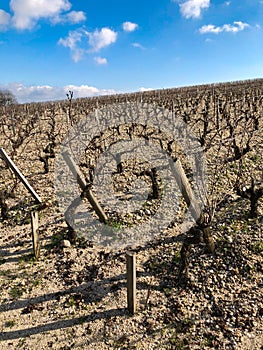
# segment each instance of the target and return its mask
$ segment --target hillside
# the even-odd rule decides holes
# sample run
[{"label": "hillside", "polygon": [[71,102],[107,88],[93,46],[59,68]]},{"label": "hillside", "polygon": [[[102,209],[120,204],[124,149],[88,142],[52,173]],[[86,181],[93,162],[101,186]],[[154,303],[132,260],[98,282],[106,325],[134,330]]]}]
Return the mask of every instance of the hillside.
[{"label": "hillside", "polygon": [[[0,107],[0,147],[4,148],[41,198],[42,204],[37,204],[0,158],[0,247],[1,314],[0,349],[224,349],[262,349],[263,337],[262,223],[263,205],[262,151],[263,145],[263,79],[151,91],[138,93]],[[145,153],[152,149],[151,159],[160,160],[163,151],[175,162],[179,158],[191,186],[198,191],[205,181],[206,191],[202,197],[203,210],[216,250],[210,253],[204,237],[195,235],[189,240],[187,208],[184,201],[172,187],[167,190],[157,167],[157,175],[148,161],[136,160],[134,149],[130,153],[132,157],[123,161],[111,178],[111,185],[102,187],[94,181],[97,162],[110,146],[122,142],[116,154],[120,156],[125,142],[139,140]],[[68,193],[72,194],[66,168],[61,168],[61,153],[66,146],[73,150],[79,167],[87,182],[91,182],[105,212],[110,219],[111,235],[115,231],[117,237],[122,228],[139,232],[133,247],[128,248],[118,243],[113,249],[101,243],[100,231],[84,225],[84,233],[74,240],[61,210],[67,208]],[[137,313],[129,316],[126,299],[126,268],[125,253],[127,249],[135,250],[137,259]],[[39,259],[34,259],[32,249],[30,215],[32,211],[39,211],[41,248]],[[148,239],[147,222],[166,208],[159,233]],[[111,201],[105,202],[107,189],[121,199],[121,212],[112,208]],[[125,204],[135,203],[135,189],[143,204],[127,215]],[[186,267],[182,270],[182,247],[186,248]],[[84,199],[86,211],[96,218],[90,204]],[[143,186],[131,190],[138,180],[143,181]],[[174,201],[181,202],[176,212],[172,206]],[[202,158],[205,163],[206,172],[198,161]],[[65,187],[58,190],[58,178]],[[88,135],[87,139],[80,139],[78,135]],[[168,224],[165,220],[169,214],[172,218]],[[150,194],[145,198],[145,188]],[[137,120],[137,111],[142,116]]]}]

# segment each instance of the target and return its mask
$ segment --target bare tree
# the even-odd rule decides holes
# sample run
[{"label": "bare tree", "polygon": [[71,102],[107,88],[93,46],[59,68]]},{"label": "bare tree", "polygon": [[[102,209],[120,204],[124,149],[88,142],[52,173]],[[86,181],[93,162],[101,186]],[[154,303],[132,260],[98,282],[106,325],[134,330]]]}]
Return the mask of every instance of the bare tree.
[{"label": "bare tree", "polygon": [[17,101],[15,97],[12,93],[11,91],[7,90],[0,90],[0,106],[5,106],[17,104]]}]

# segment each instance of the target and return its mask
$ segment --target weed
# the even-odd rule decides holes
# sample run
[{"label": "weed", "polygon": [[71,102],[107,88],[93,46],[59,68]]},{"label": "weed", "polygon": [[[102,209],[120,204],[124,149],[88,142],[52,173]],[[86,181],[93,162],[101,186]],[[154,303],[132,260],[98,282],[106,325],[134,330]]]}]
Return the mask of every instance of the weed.
[{"label": "weed", "polygon": [[82,295],[77,293],[78,294],[71,295],[67,300],[67,302],[68,306],[73,307],[80,307],[81,302],[83,301],[82,299]]},{"label": "weed", "polygon": [[211,347],[213,344],[213,337],[211,335],[207,334],[205,334],[204,337],[205,345],[209,347]]},{"label": "weed", "polygon": [[263,251],[263,242],[261,241],[262,242],[258,242],[250,245],[250,250],[256,254],[261,254]]},{"label": "weed", "polygon": [[120,231],[123,226],[124,225],[120,222],[116,222],[118,221],[111,220],[110,222],[109,220],[103,228],[103,236],[107,237],[107,236],[112,238],[110,239],[116,239],[118,238],[116,234],[119,230]]},{"label": "weed", "polygon": [[47,249],[51,249],[55,247],[58,247],[60,243],[64,238],[63,234],[57,233],[58,234],[54,234],[51,238],[51,242],[50,243],[45,245],[46,250]]},{"label": "weed", "polygon": [[112,229],[117,231],[121,229],[122,228],[122,224],[123,223],[119,222],[113,220],[108,222],[108,227],[109,225]]},{"label": "weed", "polygon": [[41,284],[41,280],[38,278],[36,278],[32,280],[32,287],[36,287],[40,285]]},{"label": "weed", "polygon": [[173,258],[173,262],[176,263],[180,263],[181,259],[181,255],[179,249],[174,256]]},{"label": "weed", "polygon": [[76,301],[74,297],[72,295],[68,300],[68,305],[71,307],[75,307],[76,305]]},{"label": "weed", "polygon": [[34,254],[32,253],[28,253],[30,254],[27,254],[21,257],[19,262],[21,263],[19,264],[28,263],[29,263],[31,267],[34,265],[37,260],[34,256]]},{"label": "weed", "polygon": [[9,294],[12,298],[17,299],[22,296],[23,292],[23,290],[18,284],[17,286],[13,286],[9,291]]},{"label": "weed", "polygon": [[16,323],[15,324],[15,320],[9,320],[5,322],[5,327],[9,327],[10,328],[14,327]]},{"label": "weed", "polygon": [[172,295],[174,293],[174,289],[170,287],[167,287],[163,288],[163,290],[164,294],[168,297]]},{"label": "weed", "polygon": [[186,349],[185,345],[183,340],[179,339],[178,338],[176,334],[175,333],[170,337],[169,342],[172,346],[172,349],[177,350],[182,350]]},{"label": "weed", "polygon": [[14,279],[18,278],[17,277],[16,274],[13,273],[12,270],[8,269],[6,270],[4,270],[0,271],[0,276],[6,277],[11,280]]}]

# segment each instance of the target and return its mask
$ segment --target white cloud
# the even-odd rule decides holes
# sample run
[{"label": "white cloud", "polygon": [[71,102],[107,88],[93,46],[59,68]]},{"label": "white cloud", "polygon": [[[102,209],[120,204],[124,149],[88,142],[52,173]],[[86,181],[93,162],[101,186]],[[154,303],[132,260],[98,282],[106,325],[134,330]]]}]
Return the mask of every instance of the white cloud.
[{"label": "white cloud", "polygon": [[[82,28],[74,31],[70,31],[67,37],[59,39],[58,44],[69,48],[71,52],[72,57],[75,62],[77,62],[83,57],[85,53],[97,52],[113,43],[117,41],[117,33],[110,29],[105,27],[100,30],[97,29],[93,32],[88,32]],[[97,64],[106,64],[108,61],[104,58],[97,57],[95,60]],[[90,50],[88,50],[88,46],[90,46]]]},{"label": "white cloud", "polygon": [[103,48],[108,46],[116,42],[118,33],[106,27],[105,27],[100,30],[97,29],[93,32],[89,32],[85,31],[85,34],[88,36],[89,40],[89,44],[91,47],[91,51],[93,52],[97,52]]},{"label": "white cloud", "polygon": [[127,32],[131,32],[137,29],[138,28],[138,24],[131,22],[127,21],[123,23],[122,26],[123,30]]},{"label": "white cloud", "polygon": [[75,98],[88,97],[103,95],[107,95],[116,94],[117,92],[116,90],[112,89],[99,89],[95,87],[87,85],[79,85],[81,86],[75,85],[68,85],[64,87],[63,88],[64,92],[72,91],[74,92],[74,96]]},{"label": "white cloud", "polygon": [[148,91],[152,91],[153,89],[154,88],[150,88],[140,87],[139,90],[141,92]]},{"label": "white cloud", "polygon": [[73,24],[78,23],[86,19],[85,13],[82,11],[72,11],[67,13],[63,13],[70,10],[72,5],[68,0],[10,0],[10,8],[13,13],[12,22],[14,27],[19,30],[32,29],[37,23],[41,19],[47,19],[54,23],[63,23],[68,22]]},{"label": "white cloud", "polygon": [[241,21],[236,21],[235,20],[234,25],[227,24],[223,25],[223,30],[227,32],[235,32],[233,33],[241,31],[250,26],[248,25],[250,24],[245,23]]},{"label": "white cloud", "polygon": [[201,16],[201,11],[205,9],[209,8],[210,4],[210,0],[188,0],[184,2],[180,4],[179,3],[181,14],[182,12],[183,17],[187,18],[187,19],[192,17],[193,18],[197,18]]},{"label": "white cloud", "polygon": [[82,57],[84,53],[84,50],[78,47],[77,44],[81,42],[83,35],[82,33],[76,30],[77,31],[70,31],[68,37],[64,38],[66,39],[61,38],[59,39],[58,44],[69,48],[71,52],[74,62],[78,62]]},{"label": "white cloud", "polygon": [[86,20],[86,16],[84,12],[82,11],[72,11],[65,15],[65,16],[67,20],[67,22],[73,23],[72,24],[81,22]]},{"label": "white cloud", "polygon": [[3,30],[7,28],[10,22],[10,21],[11,15],[10,17],[9,13],[5,12],[5,11],[0,9],[0,30]]},{"label": "white cloud", "polygon": [[70,12],[65,14],[61,14],[56,16],[51,19],[52,23],[56,24],[59,23],[67,23],[74,24],[82,22],[86,20],[86,16],[84,12],[82,11],[72,11]]},{"label": "white cloud", "polygon": [[227,32],[236,33],[243,30],[248,27],[249,27],[249,24],[239,21],[235,21],[232,25],[230,24],[225,24],[222,26],[216,26],[211,24],[202,26],[199,30],[199,31],[201,34],[205,34],[209,33],[216,34],[223,32]]},{"label": "white cloud", "polygon": [[200,28],[199,31],[201,34],[210,33],[217,34],[223,31],[222,27],[217,27],[213,25],[209,24],[210,25],[205,25]]},{"label": "white cloud", "polygon": [[67,37],[64,39],[59,39],[58,43],[64,46],[65,47],[69,47],[72,51],[76,46],[77,42],[80,42],[82,37],[82,33],[81,33],[77,31],[70,31],[68,37]]},{"label": "white cloud", "polygon": [[133,43],[132,42],[132,46],[136,48],[138,48],[144,50],[145,50],[145,47],[139,43],[135,43],[137,42]]},{"label": "white cloud", "polygon": [[11,91],[14,95],[19,103],[29,102],[34,101],[45,101],[56,100],[62,98],[61,91],[62,90],[57,87],[52,87],[48,85],[34,86],[26,86],[20,83],[10,83],[2,87]]},{"label": "white cloud", "polygon": [[67,85],[63,87],[59,87],[47,85],[31,86],[26,86],[21,83],[10,83],[6,85],[0,85],[0,89],[7,89],[11,91],[17,99],[19,103],[50,101],[61,100],[66,99],[66,94],[69,90],[74,92],[74,98],[86,97],[90,97],[94,96],[115,94],[119,92],[113,89],[99,89],[99,88],[87,85]]},{"label": "white cloud", "polygon": [[95,57],[94,59],[97,64],[100,65],[104,65],[108,63],[106,58],[99,57]]},{"label": "white cloud", "polygon": [[72,52],[72,57],[73,61],[77,63],[78,62],[83,58],[85,51],[83,49],[79,48],[75,48]]}]

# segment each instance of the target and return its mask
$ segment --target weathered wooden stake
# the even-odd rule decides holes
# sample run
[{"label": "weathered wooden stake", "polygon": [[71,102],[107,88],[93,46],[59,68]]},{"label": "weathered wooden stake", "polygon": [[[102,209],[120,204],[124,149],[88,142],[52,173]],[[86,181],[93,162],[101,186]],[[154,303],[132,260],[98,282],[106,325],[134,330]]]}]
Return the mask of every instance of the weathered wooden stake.
[{"label": "weathered wooden stake", "polygon": [[136,254],[132,252],[127,252],[126,255],[127,278],[127,295],[128,309],[131,314],[135,314],[136,310]]},{"label": "weathered wooden stake", "polygon": [[195,221],[196,221],[200,218],[201,214],[201,208],[196,198],[189,182],[188,178],[187,178],[181,163],[179,159],[177,159],[175,163],[171,160],[170,163],[171,168],[175,177],[177,183],[186,202],[188,207],[189,207],[191,214]]},{"label": "weathered wooden stake", "polygon": [[66,163],[71,171],[73,175],[76,179],[82,191],[85,191],[86,196],[94,210],[98,216],[101,222],[102,222],[106,223],[108,220],[107,216],[90,188],[88,187],[86,182],[81,172],[76,164],[70,155],[67,151],[66,151],[62,153],[62,155]]},{"label": "weathered wooden stake", "polygon": [[39,230],[38,232],[39,227],[38,216],[38,212],[31,212],[31,219],[32,237],[32,241],[33,245],[34,257],[37,259],[39,257],[40,251],[39,234]]},{"label": "weathered wooden stake", "polygon": [[14,163],[11,159],[7,154],[3,148],[0,148],[0,157],[3,158],[3,159],[12,170],[14,173],[20,180],[31,194],[37,202],[39,204],[43,203],[42,202],[40,198],[34,190],[30,185],[26,179],[22,174]]}]

